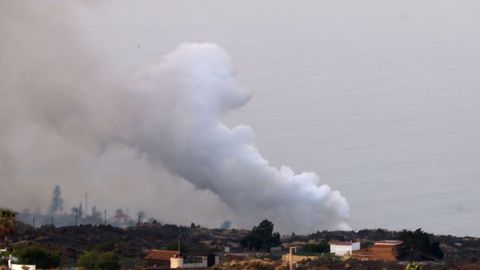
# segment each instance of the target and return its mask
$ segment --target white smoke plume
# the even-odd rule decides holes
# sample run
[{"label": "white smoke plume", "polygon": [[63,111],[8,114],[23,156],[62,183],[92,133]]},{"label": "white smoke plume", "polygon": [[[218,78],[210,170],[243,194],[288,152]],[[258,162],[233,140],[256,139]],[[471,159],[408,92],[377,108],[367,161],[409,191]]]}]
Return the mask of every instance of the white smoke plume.
[{"label": "white smoke plume", "polygon": [[163,162],[170,171],[192,182],[197,188],[211,190],[232,209],[236,216],[235,223],[245,226],[251,225],[265,217],[272,219],[281,231],[310,231],[321,228],[329,229],[348,228],[345,222],[348,216],[348,208],[346,200],[326,185],[320,185],[318,177],[313,173],[295,174],[289,167],[273,168],[259,153],[253,142],[254,134],[250,127],[241,125],[229,129],[220,120],[222,115],[247,103],[250,97],[247,91],[241,87],[235,77],[230,58],[221,48],[214,44],[183,44],[173,52],[165,56],[160,64],[149,67],[132,83],[136,95],[131,99],[138,99],[143,108],[142,114],[135,120],[135,130],[128,141],[151,158]]},{"label": "white smoke plume", "polygon": [[326,185],[321,185],[318,176],[313,173],[296,174],[288,167],[274,168],[261,156],[254,144],[254,133],[250,127],[242,125],[230,128],[220,122],[223,115],[246,104],[250,98],[249,92],[237,82],[230,58],[225,51],[215,44],[183,44],[173,52],[163,57],[160,63],[145,68],[129,78],[113,78],[99,66],[100,60],[90,56],[71,33],[77,30],[68,27],[67,16],[54,17],[69,7],[56,2],[49,6],[28,6],[22,1],[11,1],[0,4],[0,35],[5,38],[0,43],[0,126],[0,178],[2,186],[0,193],[0,205],[27,207],[31,205],[47,204],[49,198],[43,198],[56,183],[70,188],[64,193],[71,197],[81,189],[100,196],[99,204],[114,205],[120,203],[128,204],[133,208],[146,210],[168,221],[182,223],[193,221],[212,226],[230,218],[236,227],[250,227],[264,218],[272,220],[280,232],[309,232],[321,229],[348,229],[349,207],[344,197]]}]

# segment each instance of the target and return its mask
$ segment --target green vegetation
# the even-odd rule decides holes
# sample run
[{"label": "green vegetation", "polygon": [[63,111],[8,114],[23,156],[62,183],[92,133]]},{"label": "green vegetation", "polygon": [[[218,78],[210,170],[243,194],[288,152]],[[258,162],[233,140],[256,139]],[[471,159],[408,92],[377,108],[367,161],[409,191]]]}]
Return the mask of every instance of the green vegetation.
[{"label": "green vegetation", "polygon": [[48,249],[39,247],[30,246],[28,247],[15,247],[13,253],[14,256],[17,257],[19,263],[26,264],[33,264],[37,266],[37,268],[47,269],[52,268],[57,268],[60,263],[60,258],[59,254],[55,252]]},{"label": "green vegetation", "polygon": [[417,263],[415,262],[411,262],[407,264],[405,268],[405,270],[422,270],[421,266]]},{"label": "green vegetation", "polygon": [[119,269],[120,264],[119,261],[120,261],[119,256],[112,252],[104,252],[106,253],[101,253],[99,256],[99,260],[98,264],[101,270],[102,269],[106,270],[110,269],[114,270],[115,269]]},{"label": "green vegetation", "polygon": [[429,260],[442,259],[444,256],[443,252],[440,248],[440,243],[435,241],[433,242],[431,241],[431,237],[428,233],[424,232],[420,229],[416,229],[418,230],[412,231],[404,230],[400,232],[399,237],[404,243],[402,252],[404,259],[417,260]]},{"label": "green vegetation", "polygon": [[116,246],[116,241],[112,240],[107,240],[92,246],[92,248],[88,250],[94,250],[98,252],[103,252],[114,251]]},{"label": "green vegetation", "polygon": [[82,267],[86,269],[96,269],[98,266],[98,253],[89,251],[90,252],[85,252],[79,256],[78,260],[77,261],[77,266]]},{"label": "green vegetation", "polygon": [[111,252],[96,253],[96,252],[87,251],[80,255],[77,262],[77,266],[87,269],[98,270],[96,269],[109,270],[120,269],[120,261],[119,257],[115,253]]},{"label": "green vegetation", "polygon": [[[166,250],[174,251],[178,251],[178,243],[172,243],[166,246]],[[180,253],[185,253],[191,251],[184,245],[180,244]]]},{"label": "green vegetation", "polygon": [[259,251],[259,250],[264,251],[269,251],[270,247],[276,246],[280,245],[280,233],[273,233],[274,224],[270,220],[264,219],[258,226],[254,226],[248,235],[245,236],[241,241],[241,245],[245,248],[251,249]]},{"label": "green vegetation", "polygon": [[[101,259],[118,266],[115,254],[120,258],[120,266],[115,269],[140,269],[143,265],[143,258],[149,249],[163,249],[170,245],[170,249],[177,250],[178,236],[181,235],[182,251],[186,246],[192,252],[217,252],[223,250],[224,245],[236,248],[241,241],[253,237],[260,238],[261,232],[267,232],[266,236],[270,235],[270,239],[274,238],[272,222],[265,221],[254,227],[253,231],[197,228],[199,226],[180,226],[159,223],[155,224],[147,223],[125,229],[110,226],[98,225],[85,225],[57,228],[50,226],[36,228],[20,222],[16,223],[16,232],[9,239],[11,247],[27,245],[44,247],[48,242],[48,249],[57,251],[61,256],[60,268],[70,268],[82,265],[86,269],[98,269],[105,264],[99,264],[101,253],[114,252],[110,260]],[[440,262],[430,253],[421,253],[422,256],[428,256],[436,261],[430,262],[420,259],[414,259],[422,262],[421,267],[425,270],[470,269],[480,269],[480,238],[470,237],[460,237],[428,234],[419,230],[410,232],[406,231],[400,232],[377,229],[357,231],[320,231],[312,234],[287,236],[281,240],[283,246],[305,246],[305,250],[320,255],[326,246],[327,241],[331,239],[357,239],[362,242],[362,247],[372,245],[374,241],[387,239],[404,240],[409,248],[402,250],[402,264],[391,262],[350,260],[342,261],[336,257],[324,254],[315,260],[310,260],[300,264],[296,269],[315,270],[338,270],[342,269],[357,270],[405,270],[405,264],[410,261],[410,250],[414,247],[412,254],[418,254],[415,250],[422,245],[410,243],[423,242],[435,251],[435,246],[440,247],[445,254],[444,258]],[[254,264],[256,268],[273,267],[277,270],[287,270],[281,266],[277,254],[272,254],[270,262],[267,255],[257,253],[258,258],[264,258],[265,265],[258,263],[248,264],[226,263],[216,269],[253,269]],[[0,263],[6,264],[6,260],[0,259]],[[300,248],[297,253],[303,253]],[[0,245],[4,244],[0,238]],[[265,246],[272,246],[271,242]],[[283,252],[289,252],[285,248]],[[420,257],[415,255],[411,257]]]},{"label": "green vegetation", "polygon": [[8,265],[9,252],[0,252],[0,269],[2,269],[1,266]]},{"label": "green vegetation", "polygon": [[17,219],[17,213],[13,211],[8,209],[0,208],[0,236],[3,237],[4,243],[6,248],[8,248],[8,244],[9,236],[10,236],[15,233],[16,229]]},{"label": "green vegetation", "polygon": [[310,254],[314,254],[329,253],[330,251],[330,246],[328,242],[329,241],[323,240],[319,243],[306,244],[299,253],[300,254],[306,254],[304,255]]}]

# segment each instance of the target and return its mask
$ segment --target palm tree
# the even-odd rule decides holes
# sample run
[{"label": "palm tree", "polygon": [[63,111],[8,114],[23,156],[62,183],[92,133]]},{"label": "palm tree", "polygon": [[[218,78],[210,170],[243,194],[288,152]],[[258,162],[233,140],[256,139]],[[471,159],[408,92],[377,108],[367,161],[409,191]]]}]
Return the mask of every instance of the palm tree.
[{"label": "palm tree", "polygon": [[7,209],[0,208],[0,236],[4,237],[5,248],[8,248],[8,237],[14,233],[15,233],[16,229],[17,219],[16,220],[17,213],[11,210]]}]

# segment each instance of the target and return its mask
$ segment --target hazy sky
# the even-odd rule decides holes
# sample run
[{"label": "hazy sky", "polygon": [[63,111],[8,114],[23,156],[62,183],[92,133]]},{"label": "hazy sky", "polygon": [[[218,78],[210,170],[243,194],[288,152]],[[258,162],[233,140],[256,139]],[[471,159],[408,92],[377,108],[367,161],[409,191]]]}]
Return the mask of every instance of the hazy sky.
[{"label": "hazy sky", "polygon": [[[72,37],[75,50],[86,54],[98,70],[114,77],[131,73],[146,65],[160,62],[161,57],[185,42],[210,42],[218,44],[230,55],[239,82],[252,93],[252,99],[243,108],[224,117],[229,126],[244,124],[251,126],[255,133],[255,142],[261,154],[275,166],[288,165],[296,172],[313,171],[319,175],[319,182],[340,191],[350,204],[350,225],[355,229],[367,227],[383,227],[394,229],[421,227],[432,232],[477,235],[480,209],[480,141],[480,93],[477,88],[480,84],[480,4],[475,1],[224,1],[107,1],[96,3],[86,1],[87,5],[66,5],[65,10],[49,9],[46,14],[69,14],[58,19],[38,19],[38,27],[50,22],[46,29],[58,31],[56,24],[70,25],[63,29]],[[91,154],[74,154],[75,160],[82,156],[82,164],[95,164],[95,169],[79,167],[78,163],[62,156],[66,152],[52,134],[43,139],[21,132],[25,138],[15,134],[17,144],[13,144],[2,134],[2,143],[16,152],[16,157],[1,152],[2,164],[30,164],[36,160],[27,159],[33,149],[22,149],[22,142],[41,140],[40,150],[52,154],[45,162],[64,162],[67,169],[53,172],[45,165],[37,165],[42,176],[38,183],[54,183],[59,178],[68,178],[73,170],[78,179],[94,178],[96,184],[102,178],[112,179],[112,184],[101,184],[99,193],[112,192],[119,197],[127,196],[121,188],[127,185],[135,189],[130,180],[138,175],[133,173],[123,181],[113,180],[130,172],[143,171],[149,186],[157,186],[156,178],[159,173],[171,179],[165,171],[149,167],[130,150],[119,147],[115,150],[123,153],[125,164],[131,164],[132,158],[138,161],[138,168],[115,172],[98,168],[117,167],[118,161],[105,154],[90,160]],[[173,187],[187,194],[204,195],[203,204],[187,203],[184,210],[216,209],[198,217],[214,216],[213,224],[232,215],[217,197],[208,192],[196,190],[186,181],[165,180],[159,190],[169,190]],[[161,194],[157,209],[148,203],[140,203],[152,213],[166,213],[171,205],[179,205],[168,191]],[[35,35],[31,40],[18,33],[19,44],[27,44],[25,51],[31,51],[30,45],[37,44],[43,39]],[[2,125],[11,121],[11,110],[3,106],[0,114]],[[121,202],[98,197],[98,203],[113,206]],[[67,195],[88,189],[89,183],[72,190],[65,187]],[[69,54],[58,58],[78,68],[78,59],[66,60]],[[49,199],[32,195],[28,201],[45,203]],[[172,222],[188,222],[187,218],[169,216]],[[37,178],[29,175],[22,178],[29,184]],[[47,41],[42,42],[54,48],[66,48],[63,44],[52,45]],[[82,68],[82,77],[88,77],[89,68]],[[23,181],[2,177],[12,184]],[[199,222],[210,222],[211,218],[200,218]],[[8,29],[3,19],[0,30]],[[28,59],[29,54],[23,54],[17,59]],[[2,42],[2,49],[14,44]],[[50,142],[56,147],[46,147],[45,140]],[[49,193],[52,187],[46,186],[42,189]],[[155,192],[149,189],[150,198],[155,197]],[[26,128],[33,129],[35,125],[25,124]],[[209,205],[223,205],[218,209]],[[23,191],[19,188],[12,195]]]}]

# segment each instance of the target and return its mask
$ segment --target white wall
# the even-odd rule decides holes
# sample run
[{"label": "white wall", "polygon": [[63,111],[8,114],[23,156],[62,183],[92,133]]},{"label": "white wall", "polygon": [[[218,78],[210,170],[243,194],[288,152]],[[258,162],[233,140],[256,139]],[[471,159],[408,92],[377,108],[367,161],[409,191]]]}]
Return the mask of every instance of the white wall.
[{"label": "white wall", "polygon": [[170,268],[174,269],[177,268],[182,268],[183,266],[183,258],[170,258]]},{"label": "white wall", "polygon": [[203,268],[208,266],[207,257],[203,258],[202,262],[196,263],[184,263],[184,262],[183,258],[171,258],[170,261],[170,267],[171,269],[184,268]]},{"label": "white wall", "polygon": [[35,265],[31,265],[15,264],[11,264],[11,270],[25,270],[25,268],[22,268],[26,266],[29,268],[26,270],[36,270],[36,266]]},{"label": "white wall", "polygon": [[343,256],[347,254],[352,254],[353,250],[359,250],[360,248],[360,242],[355,242],[350,245],[343,245],[331,244],[330,247],[330,252],[335,254],[337,256]]}]

